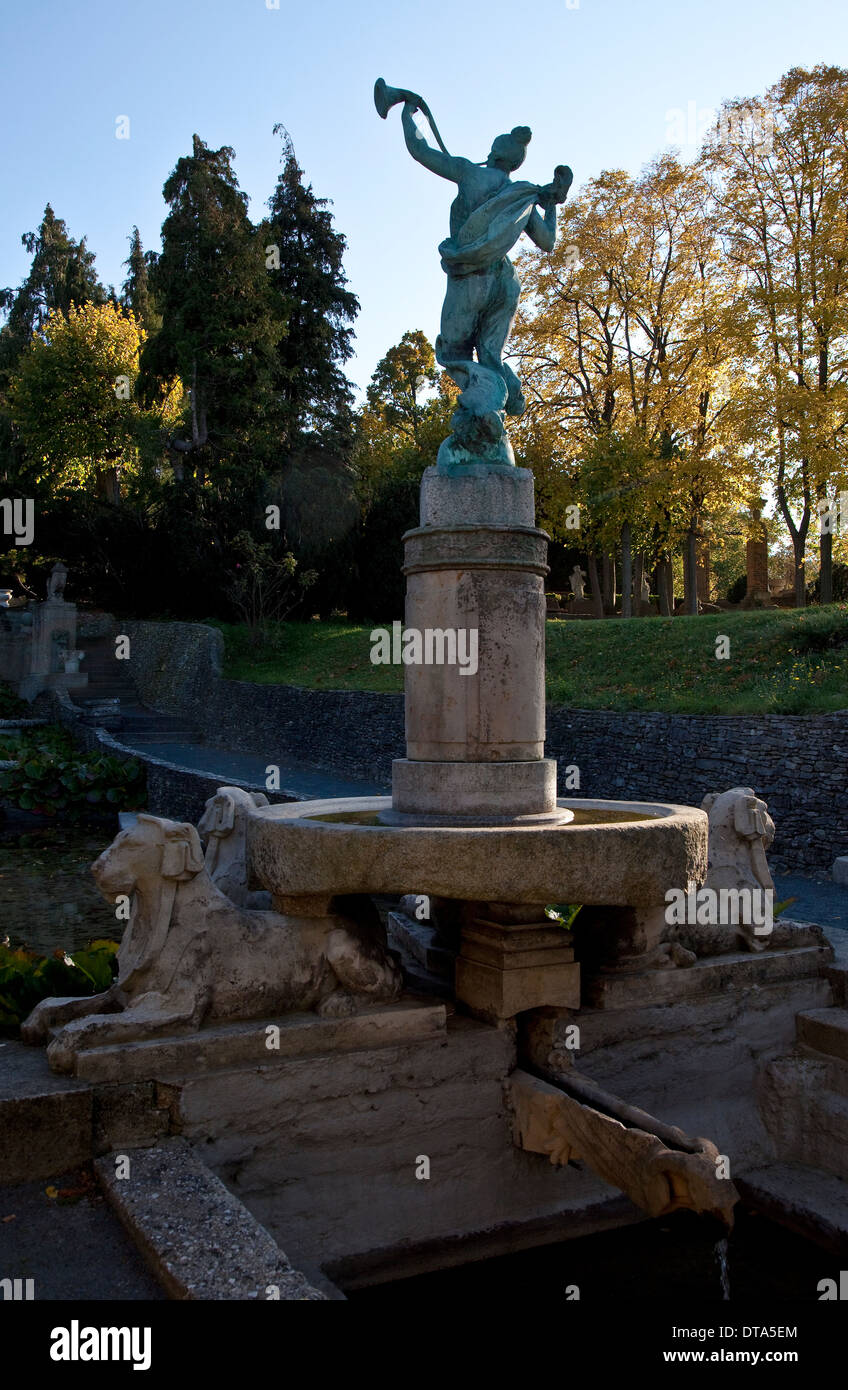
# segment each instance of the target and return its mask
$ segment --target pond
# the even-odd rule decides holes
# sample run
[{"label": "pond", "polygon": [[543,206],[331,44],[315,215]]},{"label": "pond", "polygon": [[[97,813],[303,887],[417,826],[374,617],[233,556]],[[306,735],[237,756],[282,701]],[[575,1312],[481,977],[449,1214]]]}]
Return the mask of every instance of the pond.
[{"label": "pond", "polygon": [[31,825],[16,818],[0,824],[0,938],[8,936],[13,946],[25,945],[45,956],[60,947],[72,952],[96,938],[120,939],[124,924],[116,919],[114,908],[98,893],[89,867],[114,837],[114,830],[107,827],[70,828],[51,825]]},{"label": "pond", "polygon": [[578,1314],[581,1304],[628,1307],[632,1302],[684,1301],[690,1308],[702,1303],[722,1303],[726,1291],[730,1302],[819,1301],[818,1283],[828,1277],[839,1281],[840,1256],[750,1210],[738,1207],[735,1225],[728,1241],[727,1260],[729,1276],[725,1285],[719,1227],[714,1221],[685,1212],[635,1225],[389,1282],[345,1290],[350,1300],[407,1303],[418,1308],[431,1301],[449,1306],[464,1300],[498,1303],[508,1290],[549,1306],[552,1302],[566,1310],[575,1298],[566,1290],[579,1288]]}]

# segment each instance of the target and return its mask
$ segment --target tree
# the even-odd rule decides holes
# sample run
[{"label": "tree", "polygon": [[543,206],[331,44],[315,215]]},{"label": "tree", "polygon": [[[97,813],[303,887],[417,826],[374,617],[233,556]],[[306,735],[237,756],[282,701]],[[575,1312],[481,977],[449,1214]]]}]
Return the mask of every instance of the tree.
[{"label": "tree", "polygon": [[422,330],[406,331],[399,343],[391,348],[377,365],[366,393],[369,408],[395,436],[398,443],[406,443],[418,447],[421,423],[427,409],[426,391],[435,386],[441,374],[437,371],[433,347]]},{"label": "tree", "polygon": [[130,255],[124,263],[128,269],[128,275],[122,287],[122,304],[130,310],[148,337],[158,331],[161,326],[161,316],[156,313],[155,306],[149,284],[149,272],[156,258],[145,254],[143,250],[138,227],[134,225],[130,240]]},{"label": "tree", "polygon": [[[848,70],[820,65],[811,70],[793,69],[768,91],[766,99],[729,102],[705,148],[704,161],[713,171],[726,253],[743,280],[750,311],[749,352],[737,422],[738,433],[766,464],[778,507],[791,537],[795,561],[795,602],[801,608],[806,602],[805,551],[815,508],[845,480],[848,431],[848,230],[845,213],[848,196]],[[821,535],[822,602],[831,597],[832,533]]]},{"label": "tree", "polygon": [[446,374],[437,371],[432,345],[421,331],[410,331],[379,361],[367,390],[367,402],[357,415],[353,460],[361,517],[353,563],[357,583],[348,610],[360,618],[399,618],[403,612],[402,533],[417,524],[421,477],[426,467],[435,464],[439,446],[450,432],[450,418],[455,409],[458,389]]},{"label": "tree", "polygon": [[11,375],[32,337],[53,313],[68,314],[72,306],[87,303],[104,304],[108,296],[97,277],[94,267],[94,256],[86,247],[85,238],[78,242],[71,238],[63,220],[57,217],[48,203],[38,231],[23,234],[20,240],[33,259],[27,276],[17,290],[7,288],[0,291],[0,310],[6,311],[6,321],[0,331],[0,454],[5,456],[3,470],[8,481],[21,464],[15,450],[8,412],[8,391]]},{"label": "tree", "polygon": [[255,231],[247,216],[247,197],[239,188],[231,164],[235,153],[227,146],[213,152],[195,134],[192,154],[179,159],[162,192],[171,209],[162,227],[162,250],[150,274],[150,286],[162,317],[162,329],[146,343],[142,363],[149,400],[161,382],[177,375],[185,382],[190,402],[189,435],[171,441],[171,447],[201,482],[208,472],[218,478],[226,471],[258,472],[274,457],[273,354],[285,329],[270,308],[266,273]]},{"label": "tree", "polygon": [[181,410],[180,382],[174,382],[161,405],[151,411],[144,410],[134,398],[144,335],[131,312],[117,311],[111,303],[71,306],[66,316],[56,308],[22,356],[9,387],[9,411],[34,483],[48,482],[51,491],[92,485],[97,494],[117,502],[120,470],[130,473],[138,469],[144,447],[164,431]]},{"label": "tree", "polygon": [[296,448],[307,434],[317,433],[333,446],[349,448],[352,423],[352,389],[341,368],[352,354],[352,325],[359,308],[357,297],[348,289],[342,265],[347,240],[334,227],[329,200],[315,197],[311,185],[306,185],[289,135],[280,124],[273,129],[283,137],[283,167],[269,202],[270,216],[257,228],[269,284],[272,316],[287,327],[277,343],[273,363],[273,388],[282,402],[282,439],[291,448]]},{"label": "tree", "polygon": [[[520,451],[532,439],[531,457],[547,449],[559,470],[563,497],[582,502],[581,527],[594,586],[597,544],[612,550],[617,538],[626,557],[635,546],[657,564],[661,607],[671,612],[670,563],[672,548],[685,541],[688,552],[686,603],[695,612],[694,550],[707,510],[740,486],[741,465],[729,455],[725,427],[732,356],[727,336],[733,296],[719,261],[703,174],[668,155],[656,160],[637,180],[622,171],[604,171],[560,216],[560,236],[552,256],[523,265],[528,294],[518,316],[513,343],[523,369],[529,409],[517,432]],[[548,476],[547,492],[557,491]]]}]

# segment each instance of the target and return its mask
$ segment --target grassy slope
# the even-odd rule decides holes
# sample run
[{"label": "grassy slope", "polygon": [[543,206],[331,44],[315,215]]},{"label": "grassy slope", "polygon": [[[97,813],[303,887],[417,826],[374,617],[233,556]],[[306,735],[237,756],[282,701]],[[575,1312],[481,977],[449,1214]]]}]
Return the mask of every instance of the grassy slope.
[{"label": "grassy slope", "polygon": [[[727,613],[693,618],[547,622],[547,692],[550,703],[580,708],[651,710],[688,713],[810,713],[848,708],[848,604],[801,612],[778,610]],[[226,675],[237,679],[321,689],[401,691],[403,667],[371,665],[369,627],[336,622],[275,625],[262,643],[253,644],[245,628],[222,625],[226,641]],[[716,659],[716,638],[723,633],[731,640],[729,660]]]}]

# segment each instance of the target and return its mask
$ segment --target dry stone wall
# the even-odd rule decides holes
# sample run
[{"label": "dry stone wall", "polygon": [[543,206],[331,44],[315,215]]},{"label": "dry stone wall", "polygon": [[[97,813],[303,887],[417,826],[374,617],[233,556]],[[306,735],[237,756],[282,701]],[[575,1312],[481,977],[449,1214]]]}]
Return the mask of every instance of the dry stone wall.
[{"label": "dry stone wall", "polygon": [[[771,859],[777,866],[826,867],[848,852],[848,712],[809,716],[686,716],[655,713],[591,711],[548,707],[546,753],[559,761],[560,794],[596,798],[664,800],[697,806],[707,792],[748,784],[767,802],[778,829]],[[400,694],[318,691],[234,681],[221,677],[222,638],[217,630],[200,624],[133,622],[122,626],[133,640],[131,671],[143,700],[156,708],[183,715],[202,730],[207,743],[234,751],[259,752],[281,766],[288,757],[349,776],[374,780],[390,788],[392,759],[405,756],[403,699]],[[579,768],[579,791],[566,787],[566,768]]]}]

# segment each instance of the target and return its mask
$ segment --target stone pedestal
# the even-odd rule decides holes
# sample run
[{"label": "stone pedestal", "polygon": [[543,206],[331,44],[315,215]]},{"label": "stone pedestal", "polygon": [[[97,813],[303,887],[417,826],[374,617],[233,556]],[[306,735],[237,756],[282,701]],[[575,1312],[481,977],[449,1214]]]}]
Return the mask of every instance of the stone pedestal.
[{"label": "stone pedestal", "polygon": [[460,953],[456,962],[455,997],[477,1016],[492,1021],[508,1019],[525,1010],[547,1006],[578,1008],[580,1004],[580,975],[568,933],[545,916],[544,907],[520,907],[502,904],[487,904],[484,915],[473,917],[463,928]]},{"label": "stone pedestal", "polygon": [[545,713],[544,694],[545,577],[548,535],[534,526],[533,479],[529,470],[476,468],[450,476],[428,468],[421,487],[421,526],[405,535],[406,627],[422,633],[423,661],[406,666],[405,687],[407,757],[393,765],[392,821],[396,823],[459,823],[500,824],[565,817],[556,807],[556,764],[544,758]]},{"label": "stone pedestal", "polygon": [[87,673],[65,673],[62,667],[62,652],[76,650],[77,606],[56,596],[34,606],[30,669],[19,685],[18,692],[21,697],[30,700],[44,689],[77,690],[88,685]]},{"label": "stone pedestal", "polygon": [[768,594],[768,548],[766,539],[750,539],[746,545],[746,565],[747,581],[746,596],[750,597],[757,593]]}]

